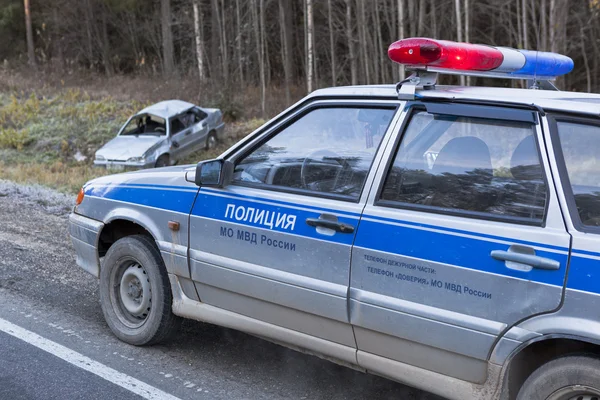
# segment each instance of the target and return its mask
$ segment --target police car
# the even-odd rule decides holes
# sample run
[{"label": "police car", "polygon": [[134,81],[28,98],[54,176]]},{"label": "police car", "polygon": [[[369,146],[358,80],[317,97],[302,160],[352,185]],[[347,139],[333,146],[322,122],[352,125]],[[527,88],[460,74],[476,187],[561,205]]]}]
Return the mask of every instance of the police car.
[{"label": "police car", "polygon": [[[134,345],[154,344],[168,337],[182,316],[243,331],[453,399],[597,399],[600,389],[600,95],[555,91],[550,81],[574,68],[571,58],[556,54],[416,38],[398,41],[389,47],[390,59],[409,66],[415,73],[397,85],[338,87],[314,91],[215,159],[194,166],[181,166],[109,176],[89,181],[79,194],[69,224],[79,266],[99,278],[101,306],[108,325],[119,339]],[[528,80],[532,89],[440,86],[435,83],[439,73]]]}]

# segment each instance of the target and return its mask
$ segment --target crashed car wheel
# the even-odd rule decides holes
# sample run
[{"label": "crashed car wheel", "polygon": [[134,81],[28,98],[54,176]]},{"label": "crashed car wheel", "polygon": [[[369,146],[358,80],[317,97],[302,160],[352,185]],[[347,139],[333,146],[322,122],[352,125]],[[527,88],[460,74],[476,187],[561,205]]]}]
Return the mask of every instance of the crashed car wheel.
[{"label": "crashed car wheel", "polygon": [[169,156],[165,154],[166,155],[161,155],[157,160],[155,164],[155,166],[156,168],[165,167],[170,165],[170,160]]},{"label": "crashed car wheel", "polygon": [[215,148],[217,144],[217,137],[215,132],[213,131],[211,131],[208,136],[206,142],[206,149],[209,150]]},{"label": "crashed car wheel", "polygon": [[172,312],[172,296],[168,277],[161,256],[152,239],[143,235],[135,235],[120,239],[110,247],[103,261],[100,273],[100,303],[106,321],[110,328],[117,337],[123,341],[133,345],[147,345],[157,343],[165,340],[174,333],[178,326],[180,320]]}]

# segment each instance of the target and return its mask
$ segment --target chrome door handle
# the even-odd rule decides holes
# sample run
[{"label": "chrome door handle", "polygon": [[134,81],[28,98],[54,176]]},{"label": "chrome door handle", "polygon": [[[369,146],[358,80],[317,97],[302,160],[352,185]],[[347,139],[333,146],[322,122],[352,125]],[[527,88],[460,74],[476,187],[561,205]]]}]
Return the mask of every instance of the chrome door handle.
[{"label": "chrome door handle", "polygon": [[547,258],[529,254],[524,254],[516,252],[512,252],[500,250],[493,250],[490,254],[492,258],[502,261],[509,261],[527,265],[531,266],[538,269],[551,270],[560,270],[560,262],[552,259]]},{"label": "chrome door handle", "polygon": [[354,233],[354,226],[347,224],[339,222],[326,219],[316,218],[307,218],[306,221],[307,225],[314,227],[321,227],[333,230],[340,233]]}]

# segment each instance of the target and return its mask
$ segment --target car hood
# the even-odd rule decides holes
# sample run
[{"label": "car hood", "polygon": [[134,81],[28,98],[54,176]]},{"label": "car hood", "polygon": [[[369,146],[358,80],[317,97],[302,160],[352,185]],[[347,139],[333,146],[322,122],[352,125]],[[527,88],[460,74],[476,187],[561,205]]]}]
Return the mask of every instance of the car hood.
[{"label": "car hood", "polygon": [[140,157],[153,146],[167,138],[163,136],[153,136],[147,135],[132,136],[118,136],[111,140],[99,149],[96,154],[104,157],[108,160],[116,160],[125,161],[132,157]]}]

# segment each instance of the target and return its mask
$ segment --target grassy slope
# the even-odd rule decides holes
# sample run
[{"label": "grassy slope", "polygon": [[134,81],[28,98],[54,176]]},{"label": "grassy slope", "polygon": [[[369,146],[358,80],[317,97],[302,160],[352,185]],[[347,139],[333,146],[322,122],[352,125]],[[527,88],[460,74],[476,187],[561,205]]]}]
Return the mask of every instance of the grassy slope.
[{"label": "grassy slope", "polygon": [[[36,183],[52,187],[67,193],[76,193],[83,183],[92,178],[109,173],[105,170],[92,167],[93,155],[98,148],[115,135],[120,127],[130,115],[146,105],[134,100],[118,100],[106,95],[93,98],[87,93],[78,89],[56,91],[50,94],[40,94],[33,91],[27,92],[0,93],[0,178],[27,183]],[[190,163],[214,157],[262,124],[261,120],[252,119],[245,122],[226,124],[226,139],[210,152],[200,151],[183,160]],[[74,156],[78,152],[87,157],[87,161],[79,162],[75,161]]]}]

